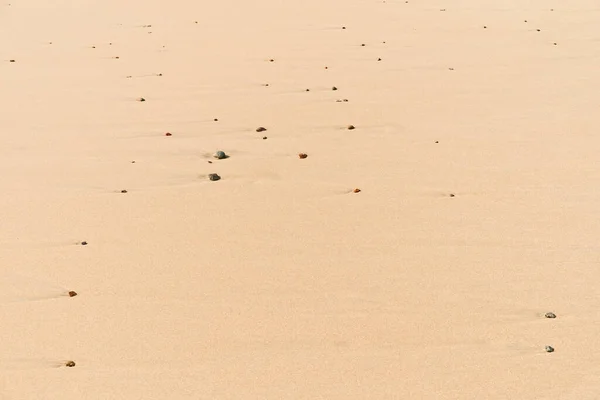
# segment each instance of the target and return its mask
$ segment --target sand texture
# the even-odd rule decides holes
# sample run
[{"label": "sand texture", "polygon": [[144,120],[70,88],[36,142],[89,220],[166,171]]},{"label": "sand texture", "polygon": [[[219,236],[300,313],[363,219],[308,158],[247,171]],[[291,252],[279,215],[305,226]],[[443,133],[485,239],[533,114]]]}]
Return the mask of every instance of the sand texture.
[{"label": "sand texture", "polygon": [[431,0],[176,1],[142,0],[10,0],[0,5],[0,400],[193,399],[446,399],[597,400],[600,392],[600,174],[600,8],[596,0]]}]

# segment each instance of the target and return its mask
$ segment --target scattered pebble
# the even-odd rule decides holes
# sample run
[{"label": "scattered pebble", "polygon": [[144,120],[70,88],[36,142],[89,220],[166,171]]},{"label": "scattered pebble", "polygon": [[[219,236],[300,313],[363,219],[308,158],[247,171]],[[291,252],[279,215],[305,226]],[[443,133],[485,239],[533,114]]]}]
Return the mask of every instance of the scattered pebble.
[{"label": "scattered pebble", "polygon": [[141,97],[136,100],[140,102],[144,102],[147,100],[145,98]]},{"label": "scattered pebble", "polygon": [[449,196],[450,197],[455,197],[455,194],[454,193],[450,193]]},{"label": "scattered pebble", "polygon": [[268,138],[265,136],[261,138],[264,140],[265,140]]},{"label": "scattered pebble", "polygon": [[172,133],[168,132],[167,133],[166,131],[165,136],[172,136]]},{"label": "scattered pebble", "polygon": [[86,241],[79,242],[81,243],[79,244],[84,246],[88,244],[88,242],[87,241]]},{"label": "scattered pebble", "polygon": [[128,193],[128,191],[124,189],[119,192],[121,193]]},{"label": "scattered pebble", "polygon": [[273,59],[268,60],[271,62],[272,62],[276,61]]},{"label": "scattered pebble", "polygon": [[547,318],[552,319],[556,318],[556,315],[552,312],[548,312],[544,315],[546,319]]},{"label": "scattered pebble", "polygon": [[132,161],[130,162],[132,163],[136,163],[136,161],[134,160]]},{"label": "scattered pebble", "polygon": [[483,26],[484,29],[487,29],[487,26]]},{"label": "scattered pebble", "polygon": [[298,156],[300,159],[304,159],[308,157],[308,155],[304,153],[299,153]]},{"label": "scattered pebble", "polygon": [[311,90],[309,89],[304,90],[307,92],[308,92]]},{"label": "scattered pebble", "polygon": [[377,61],[382,61],[382,59],[380,58],[378,58]]},{"label": "scattered pebble", "polygon": [[219,159],[225,159],[229,157],[229,156],[224,153],[226,152],[221,151],[217,151],[213,156],[214,158]]},{"label": "scattered pebble", "polygon": [[435,141],[436,144],[440,142],[439,141]]},{"label": "scattered pebble", "polygon": [[453,71],[454,69],[455,68],[452,67],[448,68],[450,71]]},{"label": "scattered pebble", "polygon": [[361,43],[361,47],[363,47],[367,45],[363,43],[362,45]]},{"label": "scattered pebble", "polygon": [[69,297],[73,297],[77,296],[77,292],[73,291],[69,291],[68,293]]},{"label": "scattered pebble", "polygon": [[218,118],[214,118],[213,120],[214,122],[218,122],[219,121]]},{"label": "scattered pebble", "polygon": [[354,130],[355,128],[355,126],[353,125],[348,125],[347,128],[349,130]]},{"label": "scattered pebble", "polygon": [[551,346],[545,346],[545,351],[549,353],[554,352],[554,348]]},{"label": "scattered pebble", "polygon": [[262,127],[258,127],[256,130],[256,132],[263,132],[267,130],[266,128]]},{"label": "scattered pebble", "polygon": [[65,364],[66,367],[75,367],[76,365],[77,364],[73,361],[67,361]]},{"label": "scattered pebble", "polygon": [[337,87],[333,86],[332,89],[333,91],[337,91],[339,89]]},{"label": "scattered pebble", "polygon": [[355,188],[354,190],[353,188],[353,193],[357,193],[361,192],[361,189],[357,188]]},{"label": "scattered pebble", "polygon": [[209,180],[213,181],[217,181],[221,179],[221,178],[218,174],[214,173],[212,173],[208,175]]},{"label": "scattered pebble", "polygon": [[341,28],[345,30],[347,28],[344,26]]},{"label": "scattered pebble", "polygon": [[17,60],[14,59],[10,59],[9,62],[13,63]]},{"label": "scattered pebble", "polygon": [[536,29],[537,33],[538,32],[542,31],[540,29]]}]

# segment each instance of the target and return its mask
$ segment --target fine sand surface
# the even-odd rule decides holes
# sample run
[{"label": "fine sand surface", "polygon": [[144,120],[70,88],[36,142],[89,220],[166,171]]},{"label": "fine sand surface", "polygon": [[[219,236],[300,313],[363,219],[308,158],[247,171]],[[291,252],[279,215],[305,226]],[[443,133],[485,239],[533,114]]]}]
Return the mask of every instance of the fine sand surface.
[{"label": "fine sand surface", "polygon": [[[0,400],[61,399],[597,399],[600,392],[600,135],[600,8],[596,0],[472,0],[438,1],[305,0],[301,1],[11,0],[0,5]],[[231,156],[220,161],[211,156],[218,149]],[[221,181],[209,181],[210,173],[220,174]],[[558,318],[543,318],[551,310]]]}]

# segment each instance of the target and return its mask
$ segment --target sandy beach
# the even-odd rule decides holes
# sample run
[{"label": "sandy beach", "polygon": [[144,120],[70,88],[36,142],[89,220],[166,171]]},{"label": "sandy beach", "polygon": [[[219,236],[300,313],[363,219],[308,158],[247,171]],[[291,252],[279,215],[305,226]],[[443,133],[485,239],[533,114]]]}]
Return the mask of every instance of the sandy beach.
[{"label": "sandy beach", "polygon": [[0,5],[0,170],[0,400],[191,399],[455,399],[596,400],[600,392],[600,288],[600,188],[599,184],[600,12],[597,1],[382,0],[331,0],[228,2],[138,0],[122,1],[11,0]]}]

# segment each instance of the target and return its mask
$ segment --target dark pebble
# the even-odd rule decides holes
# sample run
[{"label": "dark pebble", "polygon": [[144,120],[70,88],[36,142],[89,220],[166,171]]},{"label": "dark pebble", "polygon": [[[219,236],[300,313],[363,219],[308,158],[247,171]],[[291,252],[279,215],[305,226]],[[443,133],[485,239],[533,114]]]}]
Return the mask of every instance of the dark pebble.
[{"label": "dark pebble", "polygon": [[334,86],[332,88],[333,92],[334,91],[338,90],[338,88]]},{"label": "dark pebble", "polygon": [[226,152],[221,151],[217,151],[213,156],[214,158],[219,159],[225,159],[229,157],[224,153]]},{"label": "dark pebble", "polygon": [[79,243],[84,246],[88,244],[88,242],[87,241],[83,241]]},{"label": "dark pebble", "polygon": [[545,346],[545,351],[549,353],[554,352],[554,348],[551,346]]},{"label": "dark pebble", "polygon": [[144,102],[147,100],[145,98],[141,97],[137,99],[139,102]]},{"label": "dark pebble", "polygon": [[69,297],[73,297],[77,296],[77,293],[74,291],[69,291],[68,293]]},{"label": "dark pebble", "polygon": [[221,178],[218,174],[214,173],[208,175],[209,180],[213,181],[217,181],[221,179]]},{"label": "dark pebble", "polygon": [[455,194],[451,193],[450,192],[449,197],[455,197]]},{"label": "dark pebble", "polygon": [[265,136],[261,138],[264,140],[265,140],[268,138]]},{"label": "dark pebble", "polygon": [[357,188],[355,188],[354,190],[353,188],[353,193],[357,193],[361,192],[361,189]]},{"label": "dark pebble", "polygon": [[267,129],[263,127],[260,127],[256,129],[256,132],[263,132],[267,130]]},{"label": "dark pebble", "polygon": [[556,316],[553,312],[549,312],[544,315],[546,319],[547,318],[552,319],[556,318]]},{"label": "dark pebble", "polygon": [[14,59],[10,59],[9,62],[13,63],[16,61]]},{"label": "dark pebble", "polygon": [[353,130],[356,128],[354,127],[356,126],[351,125],[347,126],[347,129],[349,130]]},{"label": "dark pebble", "polygon": [[67,361],[65,364],[66,367],[75,367],[76,365],[77,364],[73,361]]},{"label": "dark pebble", "polygon": [[304,159],[308,157],[308,155],[304,153],[299,153],[298,156],[300,159]]},{"label": "dark pebble", "polygon": [[121,193],[128,193],[128,191],[124,189],[119,192]]}]

